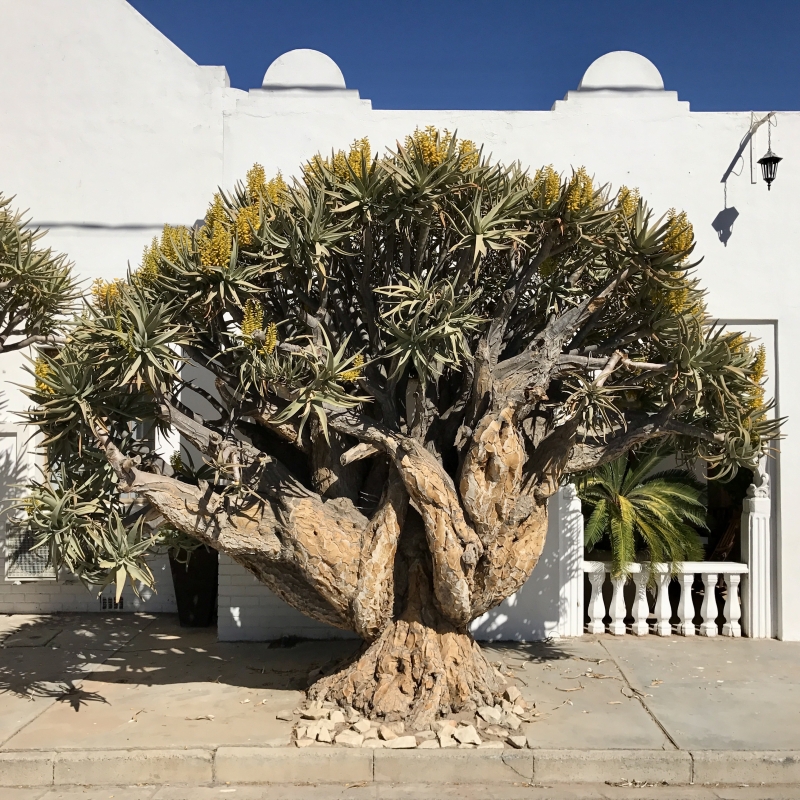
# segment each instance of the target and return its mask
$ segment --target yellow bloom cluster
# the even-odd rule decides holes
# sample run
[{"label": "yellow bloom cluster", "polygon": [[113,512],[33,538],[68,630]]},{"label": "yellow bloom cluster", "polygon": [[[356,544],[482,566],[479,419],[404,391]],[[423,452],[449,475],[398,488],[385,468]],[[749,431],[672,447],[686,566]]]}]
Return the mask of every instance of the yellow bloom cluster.
[{"label": "yellow bloom cluster", "polygon": [[95,306],[107,313],[113,312],[120,299],[123,285],[123,281],[118,279],[108,282],[99,277],[94,282],[92,286],[91,291]]},{"label": "yellow bloom cluster", "polygon": [[574,212],[587,207],[591,204],[594,193],[593,183],[591,178],[584,167],[580,167],[573,175],[567,190],[567,210]]},{"label": "yellow bloom cluster", "polygon": [[243,341],[247,344],[252,344],[252,337],[255,332],[262,329],[264,313],[262,304],[257,299],[249,298],[245,304],[243,314],[243,320],[241,326],[241,332]]},{"label": "yellow bloom cluster", "polygon": [[277,332],[278,334],[277,324],[271,321],[267,326],[265,332],[265,342],[262,350],[267,354],[272,354],[278,342]]},{"label": "yellow bloom cluster", "polygon": [[361,354],[357,354],[354,358],[352,368],[341,373],[341,379],[346,382],[353,382],[360,378],[362,374],[364,363],[364,359]]},{"label": "yellow bloom cluster", "polygon": [[185,250],[191,250],[191,246],[192,242],[190,229],[184,226],[177,226],[165,225],[163,229],[160,244],[160,250],[163,257],[167,260],[174,263],[178,260],[178,249]]},{"label": "yellow bloom cluster", "polygon": [[191,249],[191,233],[187,227],[165,225],[162,232],[161,239],[154,237],[149,245],[144,248],[141,264],[140,268],[133,274],[133,281],[138,285],[150,286],[155,282],[161,271],[161,262],[162,258],[173,263],[177,261],[177,248]]},{"label": "yellow bloom cluster", "polygon": [[228,228],[228,217],[219,193],[216,193],[205,217],[205,223],[196,236],[201,265],[206,267],[227,265],[230,259],[232,248],[232,238]]},{"label": "yellow bloom cluster", "polygon": [[[435,126],[428,126],[421,130],[417,127],[412,135],[406,137],[404,146],[406,150],[416,149],[426,163],[432,166],[439,166],[445,159],[453,141],[453,134],[446,129],[440,132]],[[458,156],[461,161],[460,166],[461,171],[468,171],[479,164],[479,152],[474,142],[466,139],[457,140],[457,150]]]},{"label": "yellow bloom cluster", "polygon": [[240,209],[237,215],[235,226],[237,241],[242,245],[247,245],[252,244],[253,238],[253,231],[258,229],[260,221],[260,210],[258,205],[252,205]]},{"label": "yellow bloom cluster", "polygon": [[548,207],[552,205],[558,200],[561,190],[561,182],[560,177],[552,165],[547,165],[536,171],[534,179],[534,199],[541,205]]},{"label": "yellow bloom cluster", "polygon": [[668,212],[667,221],[668,229],[664,241],[664,246],[667,251],[674,254],[687,250],[692,244],[694,240],[693,231],[693,226],[688,220],[686,213],[682,211],[678,214],[674,208]]},{"label": "yellow bloom cluster", "polygon": [[321,177],[326,169],[333,173],[334,177],[340,181],[349,181],[352,177],[352,171],[358,176],[362,171],[362,158],[369,171],[372,164],[371,146],[368,137],[356,140],[352,143],[349,152],[341,150],[333,154],[332,159],[324,158],[318,153],[302,168],[305,175]]},{"label": "yellow bloom cluster", "polygon": [[763,343],[757,349],[755,358],[751,368],[751,380],[758,385],[753,394],[749,404],[751,410],[757,410],[762,408],[764,404],[765,389],[761,384],[765,376],[766,370],[766,349]]},{"label": "yellow bloom cluster", "polygon": [[248,197],[251,204],[257,204],[261,196],[265,194],[266,188],[266,177],[264,168],[260,163],[255,163],[246,174],[246,184]]},{"label": "yellow bloom cluster", "polygon": [[45,358],[39,357],[35,360],[34,373],[36,378],[35,383],[36,390],[41,394],[53,394],[53,389],[44,381],[51,373],[51,369]]},{"label": "yellow bloom cluster", "polygon": [[630,189],[624,185],[620,187],[617,199],[617,206],[628,219],[633,216],[637,209],[638,203],[641,198],[638,188]]}]

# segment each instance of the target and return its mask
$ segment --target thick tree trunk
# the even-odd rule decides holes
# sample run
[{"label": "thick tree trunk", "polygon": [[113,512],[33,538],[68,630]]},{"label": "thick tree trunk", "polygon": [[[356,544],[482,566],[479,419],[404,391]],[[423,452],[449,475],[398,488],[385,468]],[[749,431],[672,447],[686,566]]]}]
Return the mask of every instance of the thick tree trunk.
[{"label": "thick tree trunk", "polygon": [[318,681],[309,691],[311,699],[334,701],[344,706],[351,706],[366,716],[388,720],[403,720],[408,730],[428,730],[437,717],[456,711],[473,710],[482,705],[496,703],[502,690],[503,679],[488,662],[466,627],[457,627],[443,617],[436,608],[429,569],[420,561],[415,561],[409,568],[404,610],[398,618],[389,622],[375,641],[353,661],[337,672]]}]

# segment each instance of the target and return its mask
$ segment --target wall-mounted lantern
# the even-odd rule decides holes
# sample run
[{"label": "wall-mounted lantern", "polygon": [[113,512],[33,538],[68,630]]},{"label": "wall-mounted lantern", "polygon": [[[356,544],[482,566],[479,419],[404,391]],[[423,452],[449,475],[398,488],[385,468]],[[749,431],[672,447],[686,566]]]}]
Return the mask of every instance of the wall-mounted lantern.
[{"label": "wall-mounted lantern", "polygon": [[763,180],[765,181],[769,190],[771,190],[771,184],[775,179],[777,172],[778,164],[783,159],[772,152],[771,145],[771,133],[772,121],[767,117],[768,129],[768,152],[761,158],[757,160],[761,167]]},{"label": "wall-mounted lantern", "polygon": [[757,160],[761,166],[763,179],[766,183],[769,191],[771,189],[771,184],[775,179],[777,172],[778,163],[783,159],[772,152],[771,147],[769,147],[768,152],[761,158]]}]

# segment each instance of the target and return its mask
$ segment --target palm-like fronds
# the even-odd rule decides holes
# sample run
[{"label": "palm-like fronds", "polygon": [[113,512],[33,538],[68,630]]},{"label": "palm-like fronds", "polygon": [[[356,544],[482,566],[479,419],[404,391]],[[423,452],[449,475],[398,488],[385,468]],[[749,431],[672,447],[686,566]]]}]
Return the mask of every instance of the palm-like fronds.
[{"label": "palm-like fronds", "polygon": [[605,539],[609,542],[612,555],[612,571],[614,575],[622,574],[636,558],[637,550],[647,549],[649,561],[673,563],[702,559],[703,550],[696,528],[706,528],[706,490],[693,474],[685,470],[673,469],[652,473],[667,454],[661,449],[651,449],[636,456],[625,455],[581,477],[578,492],[586,508],[591,510],[585,526],[585,545],[589,551]]}]

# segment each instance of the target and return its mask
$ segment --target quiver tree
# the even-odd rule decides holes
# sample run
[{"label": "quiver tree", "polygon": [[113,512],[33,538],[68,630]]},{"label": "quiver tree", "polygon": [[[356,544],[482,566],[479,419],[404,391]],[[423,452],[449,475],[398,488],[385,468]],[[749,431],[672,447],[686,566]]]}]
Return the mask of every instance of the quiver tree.
[{"label": "quiver tree", "polygon": [[[468,623],[519,589],[538,562],[547,530],[547,502],[567,476],[594,468],[652,440],[668,440],[687,460],[703,459],[717,478],[753,463],[778,426],[767,418],[749,340],[710,324],[689,260],[695,242],[685,215],[672,212],[657,221],[635,191],[596,186],[583,168],[561,178],[550,166],[534,173],[495,163],[467,141],[431,129],[416,132],[393,152],[373,158],[365,139],[348,152],[313,158],[290,185],[255,166],[233,191],[216,195],[199,230],[167,228],[126,282],[100,285],[65,346],[49,363],[45,390],[33,391],[30,418],[45,434],[48,456],[62,483],[34,489],[31,522],[58,559],[71,546],[81,568],[123,577],[160,532],[181,533],[229,555],[288,603],[317,620],[358,633],[367,644],[359,659],[313,686],[311,692],[376,715],[426,726],[439,713],[490,700],[499,688],[495,674],[468,633]],[[178,457],[156,451],[136,428],[179,431],[186,448]]]}]

